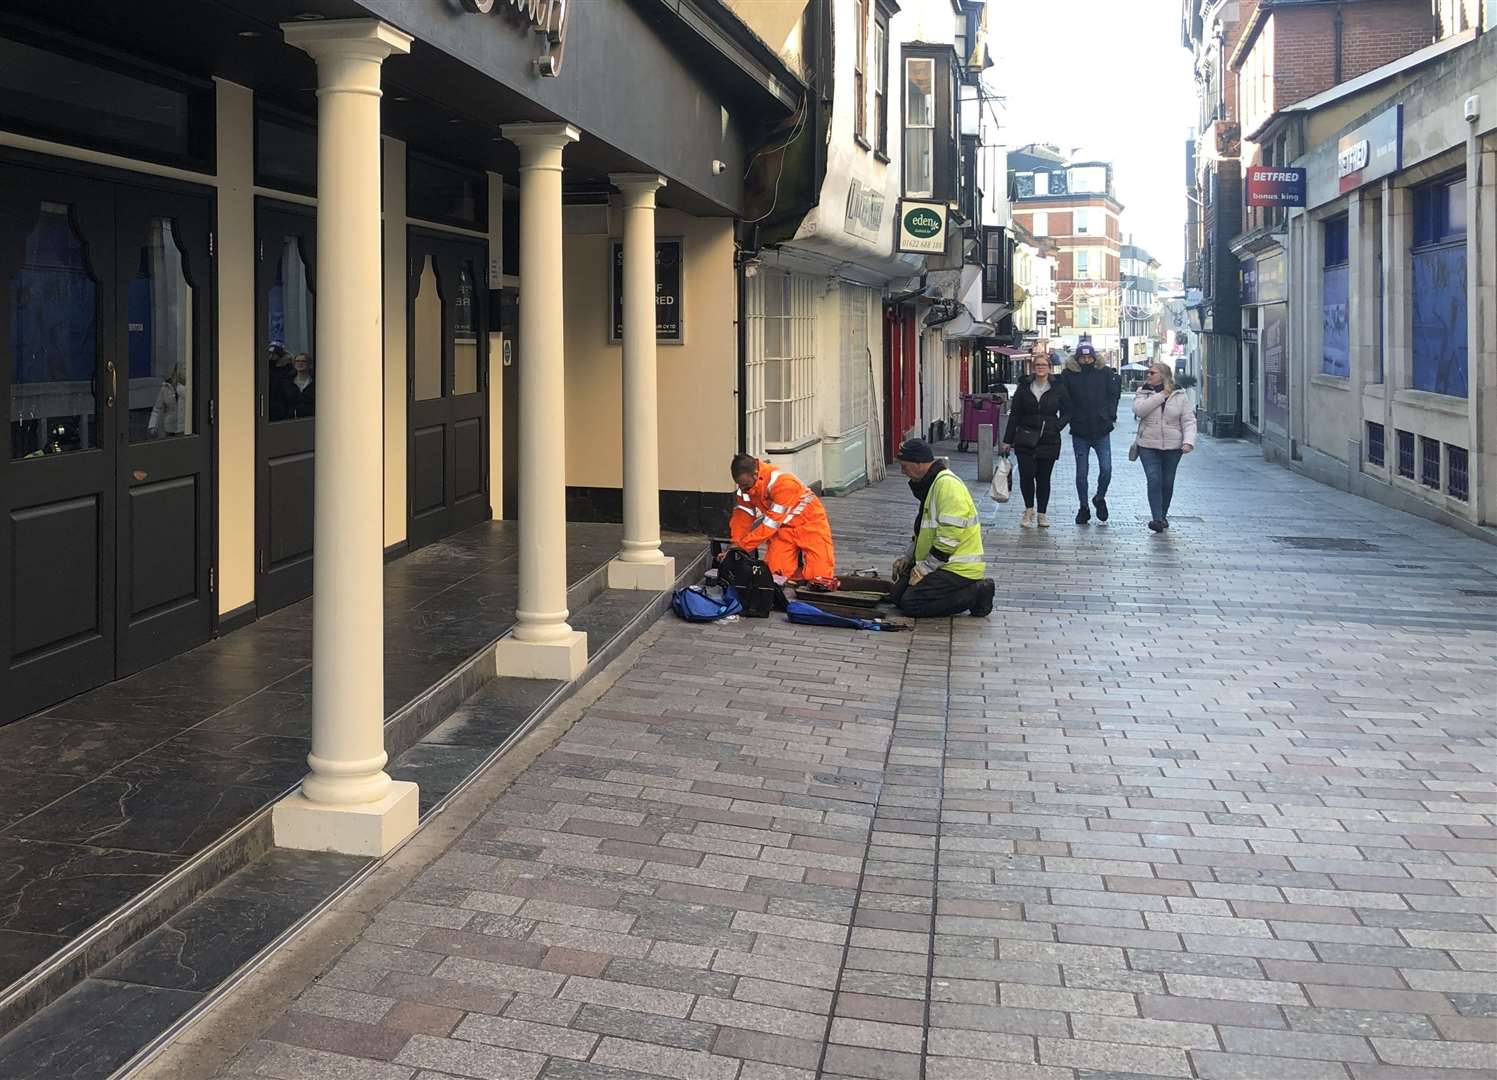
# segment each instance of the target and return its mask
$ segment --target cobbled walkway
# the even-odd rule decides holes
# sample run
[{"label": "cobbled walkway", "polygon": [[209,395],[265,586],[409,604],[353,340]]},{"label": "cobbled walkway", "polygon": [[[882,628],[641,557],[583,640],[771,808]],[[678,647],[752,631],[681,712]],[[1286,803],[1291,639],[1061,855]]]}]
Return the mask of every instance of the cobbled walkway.
[{"label": "cobbled walkway", "polygon": [[[1069,462],[1057,469],[1053,529],[1017,530],[1018,507],[980,499],[999,593],[993,618],[925,621],[913,635],[849,633],[752,620],[703,627],[672,623],[605,695],[443,854],[229,1071],[240,1078],[677,1080],[1112,1080],[1191,1076],[1223,1080],[1448,1080],[1497,1076],[1497,548],[1265,466],[1248,445],[1208,443],[1183,463],[1171,531],[1148,534],[1140,469],[1126,462],[1118,433],[1111,523],[1077,528]],[[904,544],[915,505],[899,478],[829,503],[844,567],[885,566]]]}]

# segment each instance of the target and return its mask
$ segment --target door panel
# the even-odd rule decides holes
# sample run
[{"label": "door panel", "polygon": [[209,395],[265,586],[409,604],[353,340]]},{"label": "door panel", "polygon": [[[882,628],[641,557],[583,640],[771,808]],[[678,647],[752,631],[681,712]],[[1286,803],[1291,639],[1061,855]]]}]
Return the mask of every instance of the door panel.
[{"label": "door panel", "polygon": [[134,672],[209,639],[215,607],[211,584],[213,523],[211,403],[213,399],[211,318],[213,283],[208,245],[213,211],[209,199],[121,185],[116,193],[117,294],[121,299],[115,337],[120,358],[118,504],[118,677]]},{"label": "door panel", "polygon": [[115,322],[113,194],[108,184],[50,170],[0,166],[0,392],[9,409],[6,437],[0,445],[0,722],[8,721],[115,677],[115,456],[118,374],[109,329]]},{"label": "door panel", "polygon": [[412,230],[408,243],[408,343],[409,417],[408,534],[411,547],[426,544],[488,518],[487,391],[488,370],[483,245]]},{"label": "door panel", "polygon": [[257,384],[256,607],[260,616],[308,596],[312,587],[315,415],[315,216],[262,203],[257,209]]},{"label": "door panel", "polygon": [[502,431],[501,464],[503,475],[503,515],[506,520],[515,521],[518,516],[518,448],[519,402],[518,369],[521,353],[518,332],[518,313],[517,290],[509,287],[500,294],[499,326],[507,362],[501,366]]}]

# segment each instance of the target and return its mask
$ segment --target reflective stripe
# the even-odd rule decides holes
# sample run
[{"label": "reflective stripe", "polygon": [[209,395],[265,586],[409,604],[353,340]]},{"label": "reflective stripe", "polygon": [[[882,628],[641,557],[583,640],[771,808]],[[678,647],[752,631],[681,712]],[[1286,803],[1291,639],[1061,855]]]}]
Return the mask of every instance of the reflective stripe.
[{"label": "reflective stripe", "polygon": [[769,512],[778,515],[783,515],[786,511],[787,507],[777,503],[775,503],[770,506]]},{"label": "reflective stripe", "polygon": [[964,528],[974,526],[979,523],[979,518],[975,516],[971,517],[958,517],[947,515],[942,515],[937,519],[940,524]]},{"label": "reflective stripe", "polygon": [[744,512],[752,516],[755,514],[751,507],[744,505],[740,505],[735,508],[736,511]]},{"label": "reflective stripe", "polygon": [[954,555],[947,560],[950,563],[960,563],[964,564],[981,563],[985,561],[983,555],[978,554],[976,555]]},{"label": "reflective stripe", "polygon": [[769,489],[777,482],[781,475],[780,470],[772,470],[766,485],[766,494],[768,494]]},{"label": "reflective stripe", "polygon": [[780,526],[780,522],[770,519],[765,519],[762,525],[771,530],[777,530]]}]

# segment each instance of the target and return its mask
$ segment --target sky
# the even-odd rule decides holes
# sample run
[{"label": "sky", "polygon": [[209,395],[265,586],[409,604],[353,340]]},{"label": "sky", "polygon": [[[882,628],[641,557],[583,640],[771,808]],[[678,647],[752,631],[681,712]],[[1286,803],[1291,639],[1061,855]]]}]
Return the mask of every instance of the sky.
[{"label": "sky", "polygon": [[1113,161],[1117,197],[1125,205],[1121,230],[1161,262],[1164,276],[1179,275],[1184,259],[1184,146],[1196,114],[1191,54],[1180,43],[1181,0],[989,0],[989,41],[995,67],[988,82],[1007,99],[999,114],[1007,128],[1007,146],[1047,141],[1078,157]]}]

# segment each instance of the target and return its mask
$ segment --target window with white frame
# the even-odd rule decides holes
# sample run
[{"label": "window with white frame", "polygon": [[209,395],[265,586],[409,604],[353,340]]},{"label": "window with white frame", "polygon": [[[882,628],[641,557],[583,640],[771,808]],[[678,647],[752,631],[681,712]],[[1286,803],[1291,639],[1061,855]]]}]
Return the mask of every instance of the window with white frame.
[{"label": "window with white frame", "polygon": [[889,37],[888,15],[881,9],[875,21],[874,32],[874,61],[875,67],[874,90],[874,115],[876,147],[878,153],[886,156],[888,149],[888,107],[887,103],[888,83]]},{"label": "window with white frame", "polygon": [[853,0],[854,34],[853,84],[854,100],[854,134],[857,141],[866,145],[866,105],[867,91],[865,74],[868,46],[868,0]]},{"label": "window with white frame", "polygon": [[1103,193],[1106,188],[1106,169],[1102,166],[1086,166],[1069,169],[1069,190],[1073,193]]},{"label": "window with white frame", "polygon": [[1091,277],[1091,264],[1090,253],[1086,251],[1078,251],[1075,255],[1075,277],[1078,279],[1085,279]]},{"label": "window with white frame", "polygon": [[864,287],[845,284],[841,286],[840,384],[839,405],[840,430],[847,433],[867,423],[870,410],[869,392],[871,359],[869,354],[868,337],[871,290]]},{"label": "window with white frame", "polygon": [[910,197],[930,197],[934,190],[934,150],[936,109],[935,86],[935,59],[930,57],[911,57],[905,59],[905,82],[906,88],[904,153],[905,157],[905,194]]},{"label": "window with white frame", "polygon": [[813,435],[815,325],[810,277],[767,268],[756,275],[746,296],[747,372],[748,387],[746,409],[749,419],[749,452],[794,445]]},{"label": "window with white frame", "polygon": [[1090,301],[1089,297],[1081,296],[1075,299],[1075,325],[1079,328],[1087,328],[1092,326],[1092,319]]},{"label": "window with white frame", "polygon": [[1045,196],[1049,194],[1049,172],[1045,171],[1038,171],[1033,174],[1034,188],[1034,194],[1037,196]]},{"label": "window with white frame", "polygon": [[1048,212],[1034,212],[1032,219],[1032,226],[1031,231],[1034,236],[1039,237],[1044,237],[1049,235]]},{"label": "window with white frame", "polygon": [[1074,210],[1073,223],[1073,232],[1078,235],[1094,234],[1097,230],[1096,225],[1095,212],[1092,208],[1081,207]]}]

